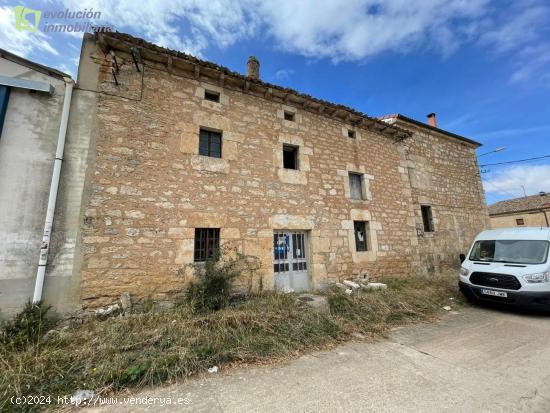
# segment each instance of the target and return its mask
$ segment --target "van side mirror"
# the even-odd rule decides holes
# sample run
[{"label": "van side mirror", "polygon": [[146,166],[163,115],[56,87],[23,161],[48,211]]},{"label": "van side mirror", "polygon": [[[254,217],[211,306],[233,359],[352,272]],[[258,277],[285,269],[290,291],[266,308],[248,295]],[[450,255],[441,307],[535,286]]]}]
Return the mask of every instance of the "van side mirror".
[{"label": "van side mirror", "polygon": [[460,253],[462,254],[459,255],[460,263],[463,263],[464,262],[466,258],[465,254]]}]

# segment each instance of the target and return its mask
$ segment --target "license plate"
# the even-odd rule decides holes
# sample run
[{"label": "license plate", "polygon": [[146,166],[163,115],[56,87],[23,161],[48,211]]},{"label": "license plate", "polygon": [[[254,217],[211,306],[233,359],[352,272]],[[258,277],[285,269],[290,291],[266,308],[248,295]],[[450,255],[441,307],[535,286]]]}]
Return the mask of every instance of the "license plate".
[{"label": "license plate", "polygon": [[481,293],[485,295],[495,296],[498,297],[508,297],[508,294],[505,292],[492,290],[486,289],[481,289]]}]

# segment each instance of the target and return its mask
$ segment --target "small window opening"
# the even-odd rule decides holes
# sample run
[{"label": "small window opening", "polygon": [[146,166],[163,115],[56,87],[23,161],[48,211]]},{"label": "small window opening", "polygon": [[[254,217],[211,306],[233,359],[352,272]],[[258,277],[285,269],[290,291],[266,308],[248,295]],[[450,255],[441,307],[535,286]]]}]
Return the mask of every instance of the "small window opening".
[{"label": "small window opening", "polygon": [[298,170],[298,147],[289,145],[283,145],[283,167],[286,169],[293,169]]},{"label": "small window opening", "polygon": [[295,113],[288,111],[284,111],[284,119],[288,121],[295,121]]},{"label": "small window opening", "polygon": [[523,218],[518,218],[517,220],[516,218],[516,223],[518,226],[522,226],[525,225],[524,220]]},{"label": "small window opening", "polygon": [[220,242],[220,228],[195,228],[194,262],[201,262],[215,257],[219,250]]},{"label": "small window opening", "polygon": [[352,173],[350,171],[349,176],[350,198],[353,199],[363,199],[363,178],[362,174]]},{"label": "small window opening", "polygon": [[220,93],[218,92],[207,90],[205,90],[204,97],[204,99],[209,101],[218,102],[219,104],[220,98]]},{"label": "small window opening", "polygon": [[355,235],[356,251],[368,251],[367,236],[367,221],[354,221],[354,231]]},{"label": "small window opening", "polygon": [[434,232],[434,228],[432,212],[431,206],[423,205],[421,207],[422,218],[423,222],[424,232]]},{"label": "small window opening", "polygon": [[356,137],[356,132],[353,130],[348,129],[348,138],[350,138],[355,139]]}]

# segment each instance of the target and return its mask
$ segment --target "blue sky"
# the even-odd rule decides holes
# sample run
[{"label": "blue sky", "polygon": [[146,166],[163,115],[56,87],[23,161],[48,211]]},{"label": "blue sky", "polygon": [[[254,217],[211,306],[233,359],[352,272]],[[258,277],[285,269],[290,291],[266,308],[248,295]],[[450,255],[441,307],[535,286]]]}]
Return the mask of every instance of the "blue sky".
[{"label": "blue sky", "polygon": [[[231,0],[116,1],[99,0],[29,1],[19,2],[0,0],[0,47],[41,63],[75,74],[78,60],[81,34],[30,32],[15,29],[13,7],[19,5],[44,11],[100,11],[101,19],[95,24],[104,24],[164,46],[190,53],[244,73],[247,57],[253,53],[261,61],[261,77],[267,81],[296,89],[314,96],[353,107],[372,116],[398,112],[423,121],[428,112],[437,112],[439,127],[484,143],[479,155],[504,145],[506,150],[479,157],[480,165],[550,155],[550,2],[541,0],[503,1],[477,0],[427,0],[415,2],[403,0],[316,0],[289,1]],[[550,158],[537,161],[484,167],[483,179],[488,203],[519,196],[550,190]],[[61,19],[49,23],[68,23]]]}]

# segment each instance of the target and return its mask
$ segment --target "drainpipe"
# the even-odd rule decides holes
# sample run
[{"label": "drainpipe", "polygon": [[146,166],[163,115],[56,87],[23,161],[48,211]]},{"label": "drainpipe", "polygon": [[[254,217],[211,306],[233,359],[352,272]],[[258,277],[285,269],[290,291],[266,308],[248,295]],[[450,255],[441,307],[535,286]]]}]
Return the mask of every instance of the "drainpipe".
[{"label": "drainpipe", "polygon": [[56,152],[49,195],[47,210],[37,272],[34,292],[33,297],[33,303],[39,302],[42,298],[42,293],[50,243],[51,231],[53,223],[62,163],[70,108],[72,93],[74,82],[71,78],[64,78],[65,84],[65,92]]}]

